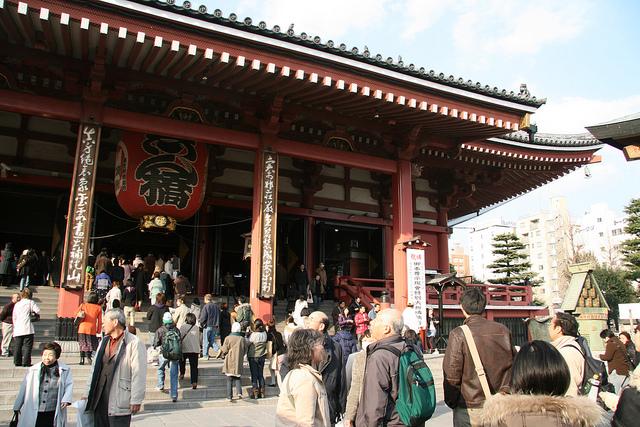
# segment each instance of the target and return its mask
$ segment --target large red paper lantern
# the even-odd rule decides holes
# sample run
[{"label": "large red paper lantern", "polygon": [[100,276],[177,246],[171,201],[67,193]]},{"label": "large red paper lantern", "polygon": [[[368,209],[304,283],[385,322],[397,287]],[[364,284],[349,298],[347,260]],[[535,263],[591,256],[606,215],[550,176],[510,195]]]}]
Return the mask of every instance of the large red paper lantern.
[{"label": "large red paper lantern", "polygon": [[156,228],[174,230],[176,221],[188,219],[196,213],[201,205],[205,195],[208,166],[208,151],[205,144],[187,140],[128,132],[125,132],[117,147],[114,185],[116,197],[120,206],[128,215],[141,220],[141,229]]}]

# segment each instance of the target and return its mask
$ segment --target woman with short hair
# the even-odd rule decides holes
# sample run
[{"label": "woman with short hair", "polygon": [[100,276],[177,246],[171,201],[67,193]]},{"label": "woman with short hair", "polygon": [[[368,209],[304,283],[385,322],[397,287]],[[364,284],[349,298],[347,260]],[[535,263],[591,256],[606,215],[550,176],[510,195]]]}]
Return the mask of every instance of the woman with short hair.
[{"label": "woman with short hair", "polygon": [[98,296],[95,292],[91,292],[86,297],[86,301],[78,307],[76,317],[79,321],[78,328],[78,340],[80,352],[80,365],[84,365],[86,357],[88,365],[92,365],[92,354],[98,349],[98,343],[97,334],[101,331],[102,323],[102,308],[98,303]]},{"label": "woman with short hair", "polygon": [[66,407],[71,406],[73,382],[70,368],[59,360],[62,351],[60,345],[54,342],[44,344],[42,355],[42,363],[28,369],[18,392],[13,408],[14,412],[18,417],[18,427],[64,427],[67,419]]},{"label": "woman with short hair", "polygon": [[264,397],[265,389],[264,368],[267,349],[267,334],[264,322],[260,319],[256,319],[253,324],[252,331],[249,337],[249,346],[247,356],[249,363],[253,388],[250,398],[255,399]]},{"label": "woman with short hair", "polygon": [[182,342],[182,352],[183,356],[179,365],[179,379],[183,379],[186,371],[186,362],[189,361],[190,371],[190,381],[193,389],[197,389],[198,377],[198,360],[200,353],[200,338],[199,329],[196,325],[196,316],[192,313],[187,313],[184,322],[179,328],[180,335]]},{"label": "woman with short hair", "polygon": [[487,399],[481,411],[480,417],[484,427],[554,426],[561,427],[588,427],[600,425],[603,419],[603,411],[596,403],[585,396],[573,397],[565,396],[570,383],[570,374],[568,366],[559,351],[547,342],[535,340],[522,346],[515,358],[512,369],[511,394],[496,394]]},{"label": "woman with short hair", "polygon": [[283,380],[276,410],[276,426],[288,427],[298,426],[327,427],[331,425],[328,399],[322,376],[318,370],[318,366],[326,360],[326,353],[323,345],[324,337],[320,332],[310,329],[300,329],[295,330],[290,336],[287,348],[287,361],[290,370]]}]

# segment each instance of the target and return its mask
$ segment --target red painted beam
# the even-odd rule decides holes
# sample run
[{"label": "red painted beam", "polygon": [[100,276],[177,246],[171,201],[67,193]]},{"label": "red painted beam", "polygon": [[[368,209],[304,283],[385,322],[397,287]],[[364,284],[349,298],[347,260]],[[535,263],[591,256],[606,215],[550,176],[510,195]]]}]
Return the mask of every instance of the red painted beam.
[{"label": "red painted beam", "polygon": [[396,161],[385,158],[365,155],[359,153],[347,152],[325,147],[294,141],[279,138],[271,144],[272,148],[280,154],[312,161],[329,164],[336,164],[344,166],[360,168],[366,170],[392,174],[396,172]]},{"label": "red painted beam", "polygon": [[81,102],[61,100],[49,97],[35,95],[7,90],[0,89],[0,110],[48,118],[73,121],[79,121],[82,114]]}]

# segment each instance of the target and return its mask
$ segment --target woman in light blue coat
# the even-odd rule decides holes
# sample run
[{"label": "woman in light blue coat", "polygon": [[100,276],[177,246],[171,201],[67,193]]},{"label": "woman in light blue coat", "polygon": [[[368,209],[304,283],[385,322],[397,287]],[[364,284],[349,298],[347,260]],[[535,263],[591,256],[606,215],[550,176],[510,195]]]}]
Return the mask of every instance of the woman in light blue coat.
[{"label": "woman in light blue coat", "polygon": [[61,348],[59,344],[54,342],[45,344],[43,351],[41,364],[34,365],[28,369],[15,401],[13,409],[19,415],[18,427],[65,427],[67,418],[67,407],[71,405],[73,381],[70,369],[66,364],[58,361],[61,353]]}]

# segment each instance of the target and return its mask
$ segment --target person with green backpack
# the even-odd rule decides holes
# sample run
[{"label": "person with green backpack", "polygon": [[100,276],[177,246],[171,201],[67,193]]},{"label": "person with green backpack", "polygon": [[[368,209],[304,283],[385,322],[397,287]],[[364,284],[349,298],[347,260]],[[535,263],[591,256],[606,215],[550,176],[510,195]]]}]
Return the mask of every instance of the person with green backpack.
[{"label": "person with green backpack", "polygon": [[413,346],[407,344],[401,336],[403,325],[401,312],[394,309],[387,309],[379,312],[376,318],[370,325],[371,337],[375,342],[368,346],[362,388],[366,393],[366,398],[362,395],[358,406],[355,425],[359,427],[380,426],[422,426],[433,414],[436,404],[435,388],[432,374],[422,358]]},{"label": "person with green backpack", "polygon": [[162,319],[164,325],[157,329],[154,337],[153,344],[153,348],[160,348],[159,363],[157,374],[158,374],[158,381],[156,390],[160,391],[164,391],[165,375],[165,369],[169,364],[170,376],[170,395],[173,402],[177,402],[178,392],[179,363],[182,358],[182,341],[179,330],[176,328],[170,313],[165,312]]}]

